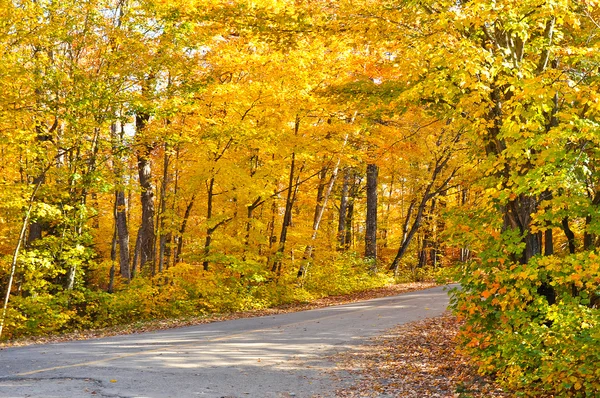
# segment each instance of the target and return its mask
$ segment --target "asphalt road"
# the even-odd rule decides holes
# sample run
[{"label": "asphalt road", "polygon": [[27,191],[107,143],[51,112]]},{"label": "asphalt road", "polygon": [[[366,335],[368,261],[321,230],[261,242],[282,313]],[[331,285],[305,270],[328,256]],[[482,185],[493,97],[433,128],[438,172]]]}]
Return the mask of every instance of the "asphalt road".
[{"label": "asphalt road", "polygon": [[336,389],[351,381],[350,375],[333,371],[336,365],[328,357],[363,342],[366,337],[377,335],[397,325],[441,314],[449,304],[445,287],[438,287],[400,295],[314,310],[271,316],[241,319],[153,332],[81,341],[10,348],[0,351],[0,397],[153,397],[201,397],[205,398],[238,397],[266,398],[271,397],[334,397]]}]

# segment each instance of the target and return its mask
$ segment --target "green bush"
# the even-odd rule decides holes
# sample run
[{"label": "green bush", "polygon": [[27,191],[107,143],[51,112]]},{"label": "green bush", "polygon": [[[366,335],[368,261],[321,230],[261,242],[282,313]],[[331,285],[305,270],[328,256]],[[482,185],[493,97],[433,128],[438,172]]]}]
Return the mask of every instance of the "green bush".
[{"label": "green bush", "polygon": [[[593,251],[563,256],[534,257],[528,264],[509,262],[498,256],[489,256],[491,251],[482,253],[482,260],[457,266],[457,277],[463,287],[455,292],[454,307],[457,313],[466,319],[466,325],[462,333],[462,339],[470,354],[477,360],[482,372],[494,375],[508,388],[526,396],[552,395],[558,397],[597,397],[600,393],[600,312],[593,302],[600,282],[599,258]],[[550,286],[554,292],[556,301],[549,300],[545,291]]]}]

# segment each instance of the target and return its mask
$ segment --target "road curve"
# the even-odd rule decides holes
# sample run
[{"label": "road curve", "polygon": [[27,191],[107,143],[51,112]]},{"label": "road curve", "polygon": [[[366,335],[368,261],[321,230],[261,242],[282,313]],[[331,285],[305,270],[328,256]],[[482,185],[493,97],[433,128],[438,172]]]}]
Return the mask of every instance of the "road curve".
[{"label": "road curve", "polygon": [[396,325],[442,314],[448,305],[447,287],[438,287],[430,289],[326,308],[278,315],[233,320],[167,330],[83,341],[9,348],[0,351],[0,398],[15,397],[131,397],[174,398],[197,397],[209,398],[250,397],[262,398],[275,397],[334,397],[336,389],[351,381],[348,375],[331,372],[335,365],[328,357]]}]

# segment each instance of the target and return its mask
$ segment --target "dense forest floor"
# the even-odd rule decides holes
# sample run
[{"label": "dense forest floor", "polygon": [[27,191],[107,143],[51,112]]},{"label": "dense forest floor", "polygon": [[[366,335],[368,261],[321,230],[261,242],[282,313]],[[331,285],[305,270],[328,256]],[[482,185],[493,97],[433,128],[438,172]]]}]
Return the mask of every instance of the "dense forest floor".
[{"label": "dense forest floor", "polygon": [[452,315],[447,313],[442,316],[405,324],[393,329],[352,351],[340,354],[335,359],[340,369],[357,375],[357,383],[349,389],[338,392],[338,396],[343,398],[372,397],[386,398],[397,397],[444,397],[468,398],[511,397],[492,381],[479,375],[469,359],[458,351],[455,339],[461,323]]},{"label": "dense forest floor", "polygon": [[364,300],[395,295],[430,288],[436,286],[436,282],[412,282],[387,286],[346,295],[332,296],[322,298],[309,302],[294,303],[267,309],[223,314],[213,314],[200,317],[193,316],[183,319],[169,319],[139,322],[107,328],[94,330],[89,330],[59,335],[33,337],[9,341],[0,343],[0,349],[4,347],[51,343],[74,340],[82,340],[126,334],[139,333],[214,322],[243,318],[277,314],[321,308]]}]

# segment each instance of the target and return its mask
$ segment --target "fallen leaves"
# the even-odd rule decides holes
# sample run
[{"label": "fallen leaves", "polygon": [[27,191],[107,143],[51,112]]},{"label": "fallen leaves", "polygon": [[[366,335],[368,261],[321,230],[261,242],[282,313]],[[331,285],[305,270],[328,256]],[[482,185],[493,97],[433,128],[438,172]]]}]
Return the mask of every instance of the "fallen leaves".
[{"label": "fallen leaves", "polygon": [[339,369],[348,371],[358,376],[356,384],[348,389],[338,391],[337,396],[346,398],[365,397],[445,397],[459,398],[510,397],[508,393],[504,392],[493,382],[480,376],[473,365],[469,363],[469,358],[459,353],[455,341],[460,325],[455,317],[447,313],[441,316],[410,323],[398,327],[381,336],[371,340],[370,343],[350,352],[340,354],[335,358]]}]

